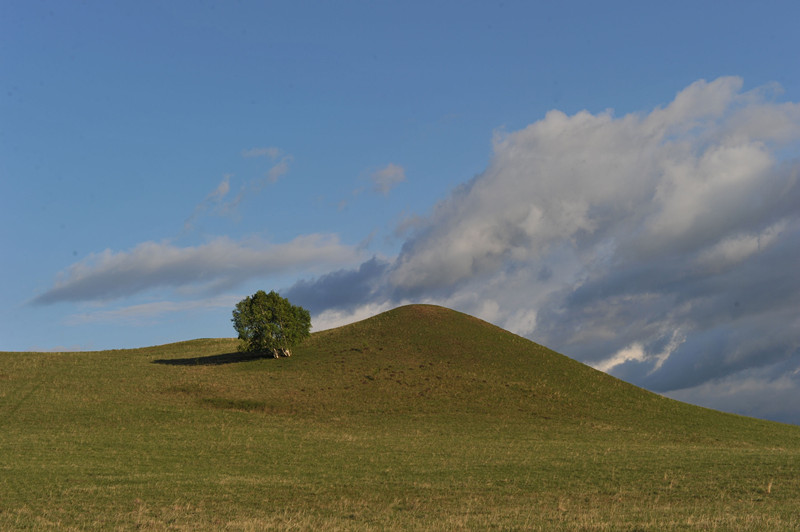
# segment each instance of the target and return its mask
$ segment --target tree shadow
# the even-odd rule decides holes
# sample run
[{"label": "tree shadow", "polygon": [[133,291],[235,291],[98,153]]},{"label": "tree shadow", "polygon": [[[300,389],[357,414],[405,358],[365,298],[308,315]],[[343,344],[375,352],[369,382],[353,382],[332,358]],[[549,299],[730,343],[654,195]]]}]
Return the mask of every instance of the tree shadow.
[{"label": "tree shadow", "polygon": [[221,365],[251,361],[263,358],[270,356],[262,353],[247,353],[235,352],[224,354],[190,358],[162,359],[152,361],[151,363],[178,366],[208,366]]}]

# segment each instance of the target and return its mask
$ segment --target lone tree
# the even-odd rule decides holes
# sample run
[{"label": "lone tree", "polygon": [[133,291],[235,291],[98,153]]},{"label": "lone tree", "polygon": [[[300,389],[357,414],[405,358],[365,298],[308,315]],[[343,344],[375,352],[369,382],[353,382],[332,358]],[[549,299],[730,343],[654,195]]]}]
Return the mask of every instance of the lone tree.
[{"label": "lone tree", "polygon": [[245,352],[268,353],[275,357],[292,355],[290,349],[310,335],[310,314],[306,309],[293,305],[273,290],[268,294],[260,290],[240,301],[233,312],[232,322],[240,340],[239,351]]}]

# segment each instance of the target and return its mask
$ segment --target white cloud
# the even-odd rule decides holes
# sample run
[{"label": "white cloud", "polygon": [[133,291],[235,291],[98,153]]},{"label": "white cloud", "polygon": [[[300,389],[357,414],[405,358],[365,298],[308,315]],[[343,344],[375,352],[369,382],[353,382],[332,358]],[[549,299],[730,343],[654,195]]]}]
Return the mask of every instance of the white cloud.
[{"label": "white cloud", "polygon": [[629,362],[646,363],[653,366],[648,375],[660,369],[664,363],[669,357],[685,340],[679,329],[671,331],[672,337],[667,345],[663,347],[662,351],[658,353],[648,353],[642,343],[636,342],[616,352],[609,358],[598,363],[592,364],[594,368],[604,372],[608,372],[621,365]]},{"label": "white cloud", "polygon": [[519,309],[504,320],[504,325],[507,330],[516,334],[524,336],[530,334],[535,330],[537,315],[536,310],[530,309]]},{"label": "white cloud", "polygon": [[390,163],[385,167],[370,174],[370,178],[373,182],[375,191],[387,195],[392,188],[406,179],[404,167],[391,163]]},{"label": "white cloud", "polygon": [[674,99],[667,107],[654,110],[644,120],[645,132],[658,136],[669,135],[679,135],[689,133],[698,128],[703,128],[711,121],[724,116],[737,101],[745,101],[749,96],[740,93],[744,81],[738,77],[731,76],[719,78],[709,83],[705,80],[698,80],[679,92]]},{"label": "white cloud", "polygon": [[[769,131],[757,109],[795,111],[797,107],[758,100],[758,92],[740,94],[741,79],[722,78],[713,82],[699,81],[678,94],[674,102],[647,115],[634,114],[615,119],[610,112],[593,115],[584,111],[570,117],[556,110],[523,130],[496,137],[492,161],[486,171],[442,201],[406,245],[390,275],[390,283],[405,291],[430,290],[507,274],[512,267],[515,278],[531,293],[563,291],[564,296],[585,284],[620,282],[621,268],[645,269],[650,265],[655,276],[667,260],[708,261],[723,252],[732,260],[733,247],[743,246],[748,234],[757,234],[763,252],[766,241],[775,242],[779,232],[771,228],[783,218],[797,216],[791,198],[798,199],[797,170],[782,171],[776,163],[766,139],[755,134]],[[785,114],[764,113],[775,116],[783,131],[789,130]],[[538,277],[543,267],[559,274],[545,281]],[[525,308],[503,305],[509,316]],[[636,286],[637,297],[648,295]]]},{"label": "white cloud", "polygon": [[200,246],[178,247],[168,243],[144,242],[129,251],[107,251],[91,255],[63,272],[53,287],[35,299],[34,303],[53,303],[63,301],[105,300],[134,294],[158,287],[193,287],[215,291],[235,286],[248,279],[269,277],[290,272],[314,272],[337,266],[352,264],[360,258],[360,253],[356,248],[342,244],[335,235],[312,234],[298,237],[287,243],[276,244],[259,241],[238,242],[225,237],[218,238]]},{"label": "white cloud", "polygon": [[500,306],[495,300],[487,299],[482,301],[475,314],[475,316],[489,322],[497,322],[500,316]]},{"label": "white cloud", "polygon": [[620,350],[609,358],[592,366],[600,371],[607,372],[617,366],[630,361],[642,362],[646,360],[647,356],[644,350],[644,346],[640,343],[636,342]]}]

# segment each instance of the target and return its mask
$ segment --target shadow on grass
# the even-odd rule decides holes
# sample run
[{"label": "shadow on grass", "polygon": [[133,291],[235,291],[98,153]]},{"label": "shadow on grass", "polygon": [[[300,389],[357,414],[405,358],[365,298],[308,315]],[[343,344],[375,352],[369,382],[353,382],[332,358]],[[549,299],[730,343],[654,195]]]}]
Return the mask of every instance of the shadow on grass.
[{"label": "shadow on grass", "polygon": [[268,357],[260,353],[244,353],[236,352],[217,355],[191,358],[161,359],[152,361],[152,363],[159,364],[179,366],[214,365],[220,365],[244,362],[255,360]]}]

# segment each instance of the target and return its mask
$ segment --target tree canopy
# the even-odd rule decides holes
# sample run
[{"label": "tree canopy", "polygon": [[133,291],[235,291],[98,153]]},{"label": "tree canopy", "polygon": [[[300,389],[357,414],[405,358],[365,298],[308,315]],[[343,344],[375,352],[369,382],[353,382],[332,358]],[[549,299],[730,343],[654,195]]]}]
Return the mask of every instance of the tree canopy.
[{"label": "tree canopy", "polygon": [[274,291],[267,294],[262,289],[240,301],[233,312],[232,322],[240,341],[239,350],[245,352],[268,353],[275,357],[292,355],[290,349],[310,335],[310,314],[306,309],[294,305]]}]

